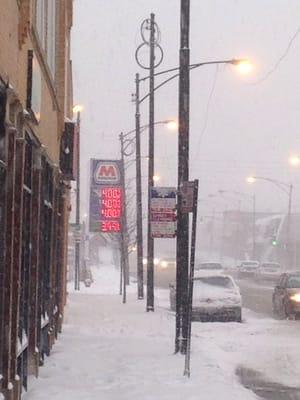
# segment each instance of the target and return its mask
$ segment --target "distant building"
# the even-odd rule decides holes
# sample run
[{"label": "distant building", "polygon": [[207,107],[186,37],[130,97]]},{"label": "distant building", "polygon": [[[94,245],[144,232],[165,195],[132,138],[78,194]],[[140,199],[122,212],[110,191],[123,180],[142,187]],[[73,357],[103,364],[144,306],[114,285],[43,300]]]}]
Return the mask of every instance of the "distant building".
[{"label": "distant building", "polygon": [[22,387],[27,387],[28,374],[38,375],[38,367],[43,364],[44,354],[48,355],[61,327],[66,296],[65,284],[67,249],[67,231],[69,211],[69,184],[70,174],[65,174],[73,159],[73,148],[69,146],[66,152],[65,122],[72,119],[72,76],[70,56],[70,32],[72,24],[72,0],[1,0],[0,28],[0,307],[0,391],[6,400],[20,400]]}]

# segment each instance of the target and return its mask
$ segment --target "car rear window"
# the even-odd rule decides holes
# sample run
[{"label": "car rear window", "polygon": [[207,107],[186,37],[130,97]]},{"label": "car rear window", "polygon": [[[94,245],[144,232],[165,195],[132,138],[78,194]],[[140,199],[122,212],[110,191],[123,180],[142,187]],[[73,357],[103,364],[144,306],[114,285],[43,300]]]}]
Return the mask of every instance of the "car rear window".
[{"label": "car rear window", "polygon": [[207,284],[207,285],[220,287],[227,288],[233,288],[234,286],[231,279],[229,277],[221,276],[213,276],[209,277],[204,277],[193,280],[195,285]]},{"label": "car rear window", "polygon": [[262,268],[269,268],[276,269],[280,269],[280,265],[275,263],[264,263],[263,265],[262,263]]},{"label": "car rear window", "polygon": [[258,267],[258,263],[248,262],[244,262],[243,261],[242,266],[249,267]]},{"label": "car rear window", "polygon": [[217,263],[202,263],[195,269],[200,270],[219,270],[223,269],[221,264]]},{"label": "car rear window", "polygon": [[288,277],[287,284],[287,288],[300,288],[300,275],[292,275]]}]

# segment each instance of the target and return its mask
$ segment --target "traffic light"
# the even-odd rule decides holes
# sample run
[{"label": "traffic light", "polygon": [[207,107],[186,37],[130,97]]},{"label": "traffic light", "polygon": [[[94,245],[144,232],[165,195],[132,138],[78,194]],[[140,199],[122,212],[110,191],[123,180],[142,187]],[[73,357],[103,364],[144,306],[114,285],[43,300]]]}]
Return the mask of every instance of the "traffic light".
[{"label": "traffic light", "polygon": [[278,242],[275,236],[273,237],[272,238],[271,242],[272,246],[277,246],[278,244]]}]

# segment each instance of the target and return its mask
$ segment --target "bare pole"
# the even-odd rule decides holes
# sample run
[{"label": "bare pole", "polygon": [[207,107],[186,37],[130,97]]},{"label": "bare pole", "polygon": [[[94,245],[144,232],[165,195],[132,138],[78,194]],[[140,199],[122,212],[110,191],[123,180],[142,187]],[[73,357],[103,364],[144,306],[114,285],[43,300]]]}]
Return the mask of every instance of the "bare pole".
[{"label": "bare pole", "polygon": [[123,189],[122,206],[122,212],[121,235],[121,244],[120,248],[121,252],[121,265],[123,274],[121,279],[123,286],[122,295],[123,293],[122,302],[126,303],[127,294],[126,291],[127,277],[128,273],[126,263],[126,253],[127,249],[126,242],[126,238],[127,232],[125,232],[126,226],[126,208],[125,187],[124,154],[124,138],[123,133],[120,134],[121,152],[121,185]]},{"label": "bare pole", "polygon": [[148,175],[148,218],[147,241],[147,298],[146,311],[154,311],[154,260],[153,262],[154,254],[154,241],[151,235],[151,206],[150,202],[151,196],[151,189],[154,184],[153,178],[154,172],[154,85],[155,51],[155,16],[152,12],[150,22],[150,58],[149,81],[149,94],[150,92],[149,101],[149,152]]},{"label": "bare pole", "polygon": [[80,111],[77,111],[77,119],[76,123],[77,129],[77,165],[76,188],[76,228],[77,232],[75,244],[75,271],[74,290],[80,290],[80,241],[79,237],[80,233],[80,121],[81,123],[80,115]]},{"label": "bare pole", "polygon": [[253,246],[252,251],[252,259],[255,260],[256,258],[256,197],[254,193],[253,198],[253,225],[252,230],[253,228],[252,235]]},{"label": "bare pole", "polygon": [[179,89],[179,126],[178,149],[178,198],[177,231],[176,256],[176,324],[175,353],[179,351],[184,354],[186,351],[188,329],[187,312],[188,283],[189,235],[189,218],[188,214],[183,214],[181,210],[182,206],[181,188],[184,182],[189,180],[189,121],[190,85],[189,78],[190,74],[189,61],[190,56],[189,41],[190,15],[190,0],[181,0],[181,33],[180,56]]},{"label": "bare pole", "polygon": [[291,228],[290,230],[291,224],[291,213],[292,203],[293,185],[291,184],[289,185],[288,198],[288,207],[287,220],[286,239],[286,246],[287,260],[286,260],[289,265],[291,264]]},{"label": "bare pole", "polygon": [[188,321],[187,347],[185,357],[185,362],[184,375],[190,377],[190,362],[191,340],[192,317],[193,297],[193,286],[195,257],[196,243],[197,218],[198,202],[198,180],[194,181],[193,206],[192,232],[191,241],[190,268],[189,272],[188,289],[188,313],[187,317]]},{"label": "bare pole", "polygon": [[137,253],[137,283],[138,299],[144,299],[143,272],[143,233],[142,210],[142,190],[141,167],[141,153],[140,130],[140,94],[139,88],[140,80],[139,75],[137,72],[135,81],[136,83],[136,94],[135,98],[136,108],[135,120],[136,128],[135,132],[136,150],[136,231]]}]

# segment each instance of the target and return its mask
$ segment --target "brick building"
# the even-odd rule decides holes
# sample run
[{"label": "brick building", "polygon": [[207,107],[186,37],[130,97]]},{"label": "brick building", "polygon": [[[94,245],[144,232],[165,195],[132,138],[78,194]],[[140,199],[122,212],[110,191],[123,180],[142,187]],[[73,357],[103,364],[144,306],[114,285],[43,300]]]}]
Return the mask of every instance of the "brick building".
[{"label": "brick building", "polygon": [[72,23],[72,0],[0,0],[0,236],[0,391],[6,399],[15,400],[21,397],[22,388],[27,388],[27,377],[31,374],[38,376],[39,367],[44,363],[44,356],[50,354],[51,348],[61,329],[66,295],[65,286],[67,247],[67,231],[69,212],[69,180],[72,176],[74,149],[76,131],[70,122],[72,115],[72,76],[70,56],[70,34]]}]

